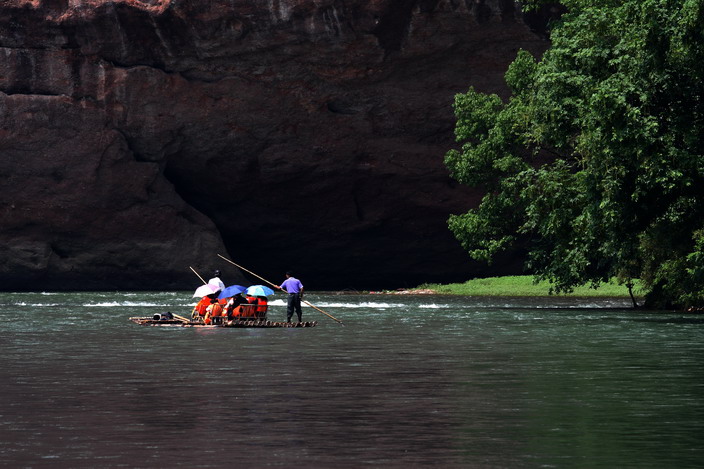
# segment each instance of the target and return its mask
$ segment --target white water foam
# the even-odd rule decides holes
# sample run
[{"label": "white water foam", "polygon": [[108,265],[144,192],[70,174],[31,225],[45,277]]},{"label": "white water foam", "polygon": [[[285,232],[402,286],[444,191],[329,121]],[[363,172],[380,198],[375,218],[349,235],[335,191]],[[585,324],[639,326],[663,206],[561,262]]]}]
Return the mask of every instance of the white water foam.
[{"label": "white water foam", "polygon": [[147,307],[170,307],[193,306],[189,304],[185,305],[164,304],[160,303],[148,302],[141,302],[126,301],[122,302],[109,302],[87,303],[82,306],[89,307],[113,307],[124,306]]},{"label": "white water foam", "polygon": [[[408,306],[400,303],[370,302],[353,303],[337,302],[326,302],[316,302],[312,303],[314,306],[324,308],[346,308],[350,309],[369,308],[380,309],[399,308]],[[287,301],[282,299],[269,301],[268,306],[287,306]],[[305,303],[302,303],[302,308],[311,307]]]},{"label": "white water foam", "polygon": [[18,302],[14,302],[10,304],[13,306],[30,307],[54,307],[63,306],[63,304],[57,303],[36,303]]}]

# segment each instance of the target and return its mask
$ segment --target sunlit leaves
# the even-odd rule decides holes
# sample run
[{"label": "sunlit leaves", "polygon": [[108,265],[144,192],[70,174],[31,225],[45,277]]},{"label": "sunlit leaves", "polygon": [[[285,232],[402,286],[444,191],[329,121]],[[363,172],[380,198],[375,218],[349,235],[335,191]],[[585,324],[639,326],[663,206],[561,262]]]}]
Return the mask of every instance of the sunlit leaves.
[{"label": "sunlit leaves", "polygon": [[500,177],[504,176],[510,171],[523,165],[521,158],[515,155],[516,144],[520,137],[520,129],[516,128],[516,119],[507,113],[502,102],[498,96],[481,94],[470,88],[467,93],[456,96],[454,106],[457,122],[455,132],[458,143],[462,143],[462,151],[451,150],[446,156],[445,161],[453,177],[464,184],[491,186]]}]

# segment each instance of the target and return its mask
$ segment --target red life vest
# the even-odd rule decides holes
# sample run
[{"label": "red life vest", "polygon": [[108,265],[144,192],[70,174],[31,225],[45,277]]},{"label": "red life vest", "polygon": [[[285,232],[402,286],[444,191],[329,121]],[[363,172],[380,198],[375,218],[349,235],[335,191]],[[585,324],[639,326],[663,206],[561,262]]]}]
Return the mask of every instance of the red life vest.
[{"label": "red life vest", "polygon": [[265,317],[266,313],[268,309],[268,302],[266,298],[262,297],[261,296],[258,300],[258,304],[256,308],[256,316],[259,317]]}]

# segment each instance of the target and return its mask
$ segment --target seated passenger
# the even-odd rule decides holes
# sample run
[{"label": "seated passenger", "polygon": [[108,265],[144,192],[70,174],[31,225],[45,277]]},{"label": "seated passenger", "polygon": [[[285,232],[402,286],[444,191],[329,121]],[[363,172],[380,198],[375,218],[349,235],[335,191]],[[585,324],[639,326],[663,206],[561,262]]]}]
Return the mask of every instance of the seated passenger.
[{"label": "seated passenger", "polygon": [[268,301],[266,297],[262,296],[258,297],[257,298],[257,305],[255,315],[258,318],[264,318],[266,317],[266,313],[268,309]]},{"label": "seated passenger", "polygon": [[198,320],[202,320],[205,316],[207,312],[207,308],[214,302],[217,302],[217,293],[215,293],[210,295],[202,297],[201,299],[194,308],[192,312],[192,318]]},{"label": "seated passenger", "polygon": [[222,324],[222,320],[223,306],[217,301],[215,301],[206,308],[206,314],[204,318],[205,324]]},{"label": "seated passenger", "polygon": [[241,294],[238,294],[230,298],[229,298],[225,306],[225,313],[229,322],[235,317],[241,315],[241,309],[238,309],[239,305],[248,302]]},{"label": "seated passenger", "polygon": [[247,295],[245,304],[240,305],[241,315],[243,317],[252,318],[256,316],[256,310],[258,303],[258,297],[248,296]]}]

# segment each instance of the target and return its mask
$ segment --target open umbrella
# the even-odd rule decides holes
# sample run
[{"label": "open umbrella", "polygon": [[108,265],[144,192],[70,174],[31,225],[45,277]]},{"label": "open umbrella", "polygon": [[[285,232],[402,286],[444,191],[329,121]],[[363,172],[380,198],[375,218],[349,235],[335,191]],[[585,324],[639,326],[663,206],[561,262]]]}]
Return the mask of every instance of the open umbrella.
[{"label": "open umbrella", "polygon": [[205,284],[197,288],[193,295],[193,297],[202,297],[210,295],[219,291],[219,289],[217,286],[210,284]]},{"label": "open umbrella", "polygon": [[254,285],[246,288],[246,293],[251,296],[266,296],[273,295],[274,291],[270,288],[262,285]]},{"label": "open umbrella", "polygon": [[246,287],[239,285],[231,285],[226,288],[219,294],[218,298],[221,299],[232,297],[236,295],[245,291]]}]

